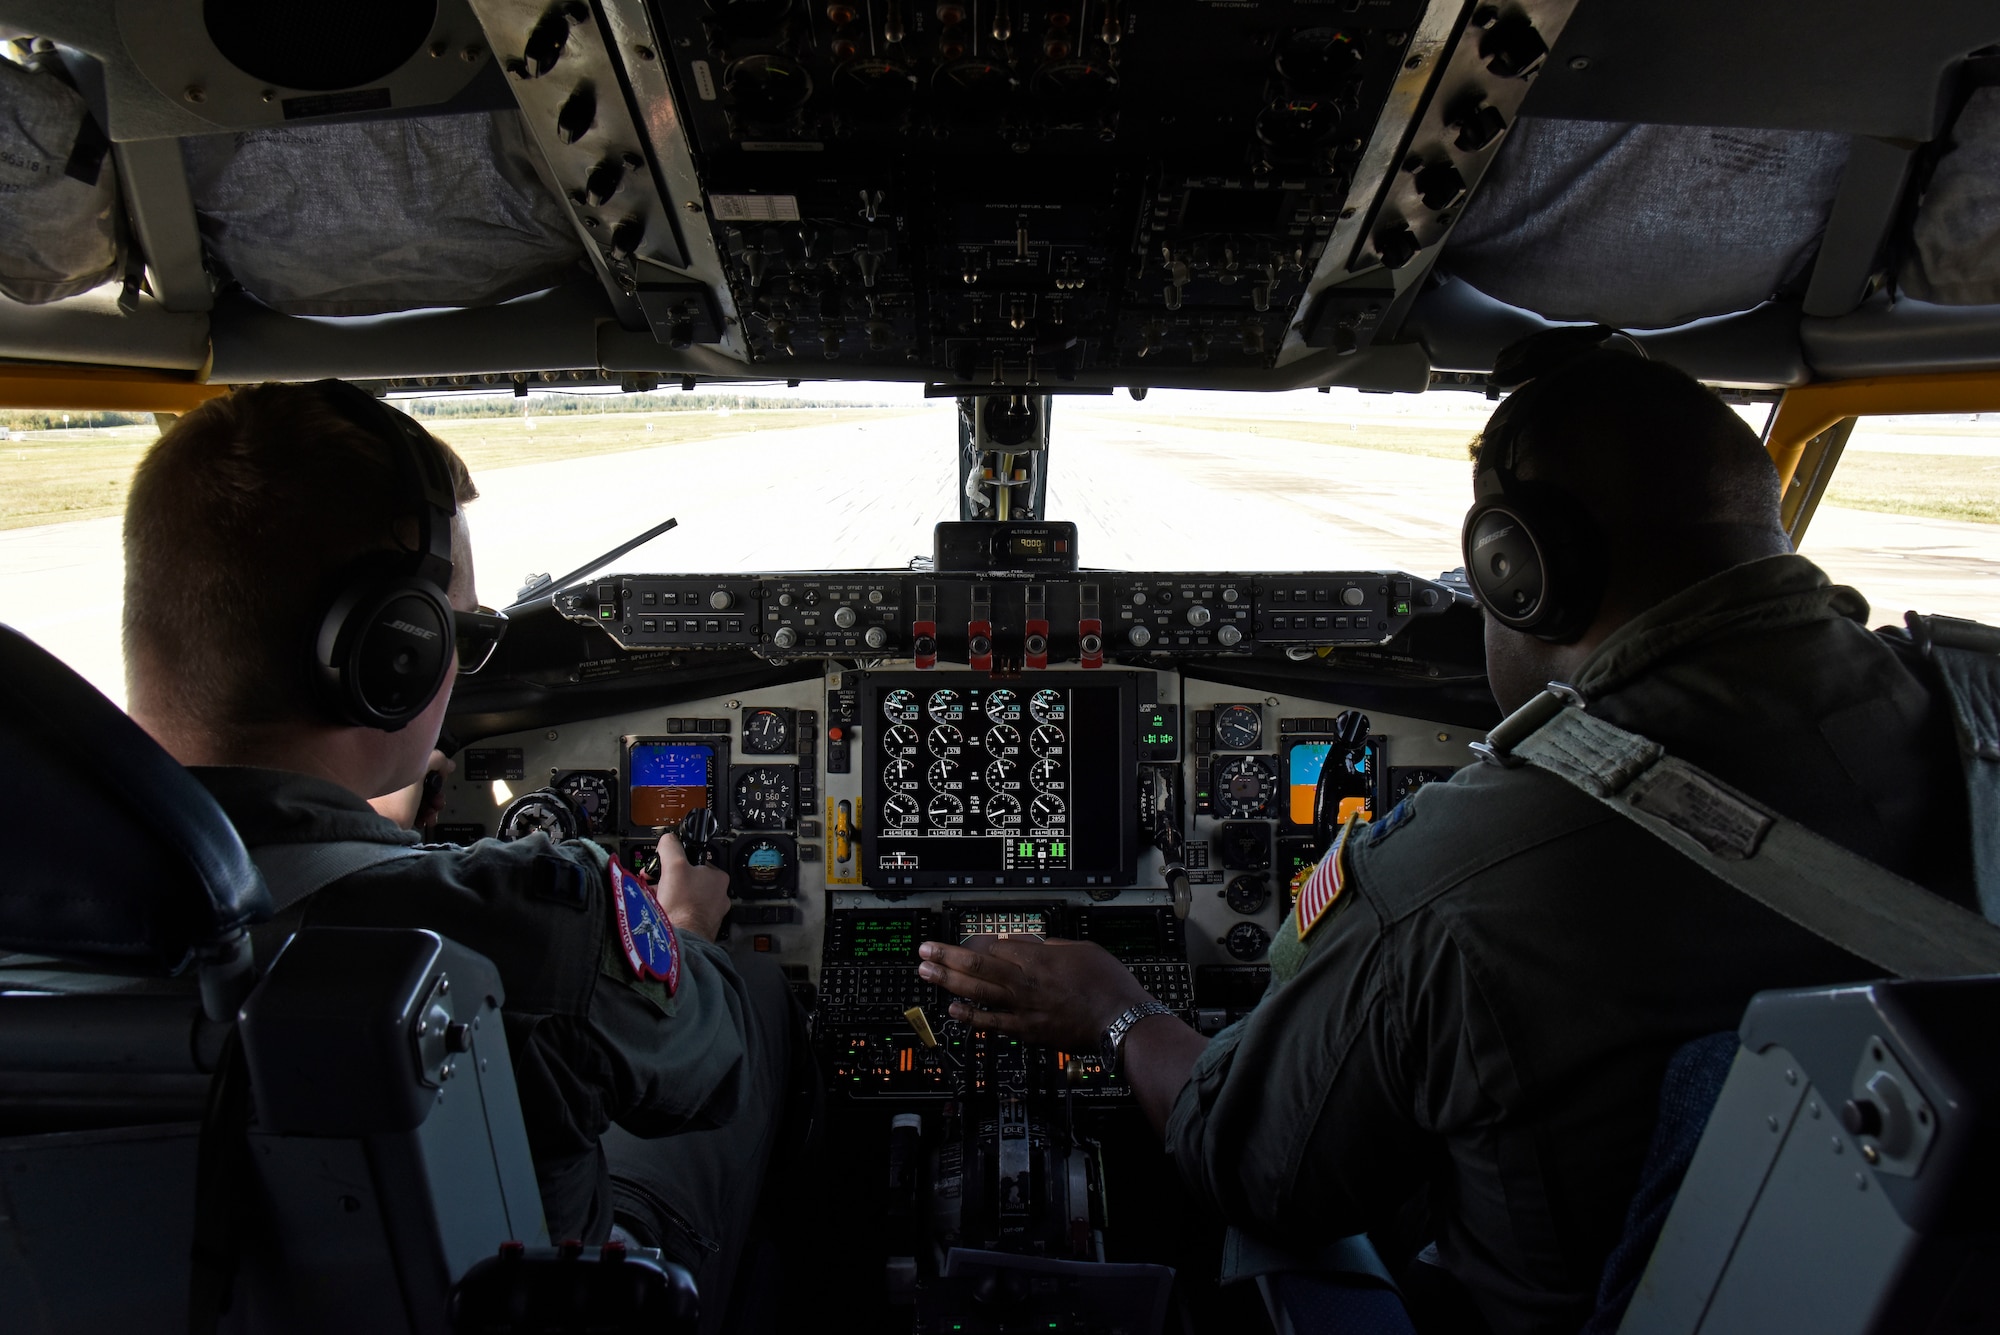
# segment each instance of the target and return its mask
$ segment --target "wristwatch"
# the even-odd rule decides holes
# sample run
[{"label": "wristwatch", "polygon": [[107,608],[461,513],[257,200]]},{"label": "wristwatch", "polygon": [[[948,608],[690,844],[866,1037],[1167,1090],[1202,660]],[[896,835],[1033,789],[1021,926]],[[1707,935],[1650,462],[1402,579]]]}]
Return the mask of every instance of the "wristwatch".
[{"label": "wristwatch", "polygon": [[1131,1029],[1142,1020],[1157,1015],[1171,1015],[1175,1013],[1172,1008],[1154,998],[1127,1009],[1111,1021],[1100,1038],[1099,1053],[1106,1076],[1116,1076],[1121,1074],[1122,1049],[1125,1038]]}]

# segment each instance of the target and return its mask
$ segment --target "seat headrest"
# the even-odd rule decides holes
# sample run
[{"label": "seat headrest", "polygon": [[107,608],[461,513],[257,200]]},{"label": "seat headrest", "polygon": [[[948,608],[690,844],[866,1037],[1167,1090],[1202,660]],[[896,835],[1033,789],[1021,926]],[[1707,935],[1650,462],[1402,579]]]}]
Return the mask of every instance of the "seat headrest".
[{"label": "seat headrest", "polygon": [[0,949],[55,956],[124,972],[177,973],[188,965],[194,952],[272,914],[269,894],[233,826],[207,791],[125,713],[60,661],[8,626],[0,625],[0,806],[14,815],[10,841],[0,849]]}]

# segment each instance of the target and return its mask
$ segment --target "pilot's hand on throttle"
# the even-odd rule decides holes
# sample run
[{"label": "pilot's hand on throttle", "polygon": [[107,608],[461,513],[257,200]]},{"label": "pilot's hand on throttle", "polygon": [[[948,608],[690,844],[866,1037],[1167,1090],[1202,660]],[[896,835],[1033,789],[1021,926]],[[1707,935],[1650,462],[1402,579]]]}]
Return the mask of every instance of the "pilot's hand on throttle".
[{"label": "pilot's hand on throttle", "polygon": [[730,907],[728,893],[729,875],[713,865],[694,866],[690,863],[676,834],[668,833],[661,836],[657,847],[660,863],[659,875],[654,890],[655,899],[675,929],[713,941]]},{"label": "pilot's hand on throttle", "polygon": [[424,831],[435,825],[444,805],[443,780],[456,770],[455,762],[441,751],[433,749],[425,775],[416,782],[402,789],[370,799],[369,805],[379,814],[401,826]]},{"label": "pilot's hand on throttle", "polygon": [[1117,959],[1096,943],[1013,937],[975,938],[972,947],[926,942],[920,948],[919,975],[965,1001],[954,1001],[949,1008],[954,1020],[1071,1050],[1093,1051],[1107,1025],[1126,1009],[1149,999],[1149,994]]}]

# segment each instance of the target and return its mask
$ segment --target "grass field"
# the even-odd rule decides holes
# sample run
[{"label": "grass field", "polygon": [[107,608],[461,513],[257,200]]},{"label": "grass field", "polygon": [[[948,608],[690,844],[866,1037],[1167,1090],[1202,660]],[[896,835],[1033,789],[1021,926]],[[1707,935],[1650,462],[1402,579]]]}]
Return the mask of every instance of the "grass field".
[{"label": "grass field", "polygon": [[1838,462],[1823,503],[1881,512],[2000,524],[2000,457],[1874,453],[1849,450]]},{"label": "grass field", "polygon": [[[470,420],[442,419],[429,424],[465,458],[476,479],[484,470],[691,443],[768,428],[786,428],[896,417],[914,409],[820,409],[739,410],[725,414],[680,412]],[[0,530],[122,514],[133,469],[157,433],[151,426],[128,427],[27,433],[27,439],[0,442]]]}]

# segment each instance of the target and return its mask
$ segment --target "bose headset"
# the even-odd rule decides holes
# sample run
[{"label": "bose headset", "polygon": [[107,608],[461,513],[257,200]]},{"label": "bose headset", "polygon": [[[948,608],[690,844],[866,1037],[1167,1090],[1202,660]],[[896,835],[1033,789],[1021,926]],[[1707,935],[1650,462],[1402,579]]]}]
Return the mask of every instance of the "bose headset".
[{"label": "bose headset", "polygon": [[[1475,478],[1475,499],[1463,523],[1461,542],[1466,577],[1483,608],[1501,624],[1553,643],[1568,643],[1579,637],[1592,623],[1603,595],[1602,542],[1595,524],[1567,491],[1548,483],[1522,480],[1515,473],[1515,439],[1509,436],[1494,459],[1482,457]],[[1490,393],[1519,386],[1615,339],[1620,350],[1646,356],[1637,342],[1604,326],[1551,330],[1503,351],[1489,380]]]},{"label": "bose headset", "polygon": [[358,387],[336,379],[316,383],[326,402],[350,422],[380,440],[388,450],[403,494],[400,512],[415,517],[418,535],[414,549],[371,552],[347,568],[320,619],[315,649],[315,673],[324,702],[342,722],[389,731],[399,730],[426,708],[440,691],[452,661],[456,635],[455,616],[447,592],[452,572],[451,522],[457,511],[455,492],[439,452],[428,445],[416,423]]}]

